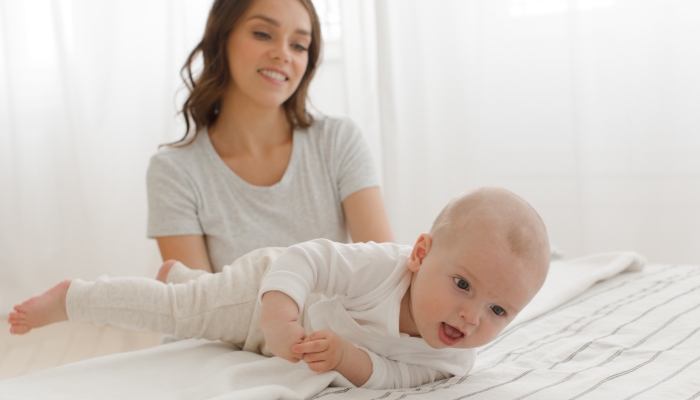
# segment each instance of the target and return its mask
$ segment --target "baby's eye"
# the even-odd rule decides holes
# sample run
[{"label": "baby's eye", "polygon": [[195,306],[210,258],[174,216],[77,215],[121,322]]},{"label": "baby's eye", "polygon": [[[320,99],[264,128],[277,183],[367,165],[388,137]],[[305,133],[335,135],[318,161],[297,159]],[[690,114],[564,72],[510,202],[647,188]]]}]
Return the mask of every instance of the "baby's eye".
[{"label": "baby's eye", "polygon": [[495,315],[501,316],[505,314],[505,310],[501,307],[499,306],[492,306],[491,308]]},{"label": "baby's eye", "polygon": [[470,286],[468,282],[462,279],[458,278],[454,278],[454,281],[459,288],[463,290],[468,290]]}]

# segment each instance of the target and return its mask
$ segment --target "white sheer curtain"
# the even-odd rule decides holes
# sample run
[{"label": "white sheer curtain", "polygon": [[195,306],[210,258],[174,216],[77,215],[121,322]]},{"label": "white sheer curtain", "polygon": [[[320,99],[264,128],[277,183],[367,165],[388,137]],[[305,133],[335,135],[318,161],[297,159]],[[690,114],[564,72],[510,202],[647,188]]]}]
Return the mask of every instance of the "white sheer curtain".
[{"label": "white sheer curtain", "polygon": [[[146,239],[146,211],[145,174],[149,159],[160,144],[180,138],[185,130],[181,119],[175,117],[176,107],[183,99],[183,91],[175,100],[175,93],[182,88],[179,71],[187,56],[201,37],[212,0],[131,0],[109,1],[79,0],[0,0],[0,315],[6,314],[15,303],[44,290],[64,278],[94,279],[103,274],[114,276],[154,276],[160,260],[155,241]],[[310,89],[315,109],[323,113],[342,114],[345,109],[342,79],[342,63],[339,0],[315,0],[326,39],[323,62]]]},{"label": "white sheer curtain", "polygon": [[[411,243],[452,195],[480,185],[503,185],[522,195],[541,211],[554,242],[571,256],[607,250],[636,250],[657,262],[700,262],[700,49],[700,1],[690,0],[330,0],[317,2],[329,28],[325,59],[311,89],[313,104],[322,111],[350,116],[364,128],[381,168],[390,217],[398,242]],[[0,0],[0,315],[13,304],[67,277],[95,278],[101,274],[153,276],[159,260],[155,242],[145,238],[146,204],[144,176],[148,160],[159,144],[179,137],[183,129],[174,117],[180,65],[201,35],[211,0],[127,0],[107,2],[88,0]],[[342,36],[333,22],[340,6]]]},{"label": "white sheer curtain", "polygon": [[370,133],[381,132],[376,152],[381,153],[385,190],[390,216],[397,240],[408,244],[427,228],[438,211],[452,195],[482,185],[504,185],[527,199],[542,213],[554,243],[570,256],[613,250],[636,250],[655,262],[700,263],[700,1],[690,0],[359,0],[343,3],[348,113]]},{"label": "white sheer curtain", "polygon": [[146,218],[145,173],[149,158],[159,144],[180,137],[184,129],[176,123],[174,94],[180,85],[179,68],[201,35],[210,2],[190,0],[134,0],[110,2],[87,0],[61,1],[30,1],[0,0],[0,314],[5,314],[15,302],[44,290],[66,277],[95,278],[100,275],[154,275],[159,259],[156,243],[145,238]]}]

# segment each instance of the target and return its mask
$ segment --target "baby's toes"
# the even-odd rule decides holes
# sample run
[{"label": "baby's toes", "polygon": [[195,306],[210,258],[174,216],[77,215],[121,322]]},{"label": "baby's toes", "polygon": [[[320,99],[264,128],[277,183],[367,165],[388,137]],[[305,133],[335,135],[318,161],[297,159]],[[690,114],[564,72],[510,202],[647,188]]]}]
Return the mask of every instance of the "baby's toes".
[{"label": "baby's toes", "polygon": [[13,334],[25,334],[30,331],[30,329],[27,325],[21,324],[12,324],[10,329],[10,333]]},{"label": "baby's toes", "polygon": [[16,305],[12,308],[18,313],[24,313],[26,312],[26,308],[25,304],[28,302],[24,302],[24,303],[17,305]]},{"label": "baby's toes", "polygon": [[26,314],[22,312],[11,312],[8,318],[8,322],[13,323],[21,322],[26,320]]}]

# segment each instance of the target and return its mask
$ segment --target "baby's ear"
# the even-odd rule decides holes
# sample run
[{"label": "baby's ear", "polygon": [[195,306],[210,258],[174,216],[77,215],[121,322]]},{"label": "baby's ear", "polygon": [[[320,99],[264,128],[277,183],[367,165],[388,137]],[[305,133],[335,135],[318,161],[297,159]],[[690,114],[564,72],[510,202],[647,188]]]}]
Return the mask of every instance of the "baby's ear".
[{"label": "baby's ear", "polygon": [[410,260],[408,264],[409,269],[414,272],[417,272],[424,259],[430,251],[432,244],[432,240],[431,236],[427,233],[422,233],[419,237],[416,242],[411,253]]}]

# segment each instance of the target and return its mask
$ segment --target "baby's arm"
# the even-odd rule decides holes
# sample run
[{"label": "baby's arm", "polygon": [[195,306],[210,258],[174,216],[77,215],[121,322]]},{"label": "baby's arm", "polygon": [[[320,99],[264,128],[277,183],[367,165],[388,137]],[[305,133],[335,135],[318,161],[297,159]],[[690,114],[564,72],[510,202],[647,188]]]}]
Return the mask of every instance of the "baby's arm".
[{"label": "baby's arm", "polygon": [[270,351],[277,356],[292,362],[296,363],[302,358],[302,354],[292,351],[292,346],[302,342],[306,337],[304,329],[298,321],[299,311],[297,304],[292,298],[280,291],[270,291],[264,293],[261,300],[262,302],[260,318],[260,327],[265,337],[266,343]]},{"label": "baby's arm", "polygon": [[406,363],[388,359],[375,353],[357,348],[350,342],[340,337],[332,331],[328,330],[313,332],[300,344],[291,347],[294,352],[303,353],[303,359],[312,371],[319,372],[335,370],[356,386],[371,389],[395,389],[416,387],[434,381],[447,378],[452,376],[441,371],[421,365]]},{"label": "baby's arm", "polygon": [[295,363],[303,359],[312,371],[321,372],[336,370],[356,386],[361,386],[368,380],[372,373],[372,362],[368,354],[357,348],[351,343],[330,330],[317,331],[306,337],[304,329],[298,322],[299,309],[297,303],[290,297],[281,291],[268,291],[263,294],[260,321],[260,326],[270,351],[277,356]]},{"label": "baby's arm", "polygon": [[372,360],[367,353],[357,348],[350,342],[342,338],[331,330],[322,330],[310,334],[302,343],[292,346],[292,350],[297,353],[303,353],[303,359],[308,365],[310,369],[316,372],[323,372],[334,370],[340,373],[358,388],[363,385],[369,380],[373,370]]},{"label": "baby's arm", "polygon": [[411,388],[453,376],[445,372],[423,365],[392,360],[367,350],[367,353],[372,361],[373,369],[372,376],[362,387],[368,389],[392,389]]}]

